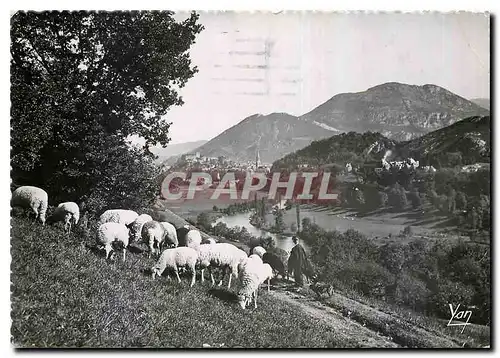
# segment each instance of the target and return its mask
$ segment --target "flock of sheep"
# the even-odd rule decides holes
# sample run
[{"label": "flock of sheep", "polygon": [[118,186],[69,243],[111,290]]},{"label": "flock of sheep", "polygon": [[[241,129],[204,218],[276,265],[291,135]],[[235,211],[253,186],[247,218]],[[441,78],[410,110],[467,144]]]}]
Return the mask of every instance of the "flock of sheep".
[{"label": "flock of sheep", "polygon": [[[180,283],[179,269],[189,270],[192,274],[190,287],[195,284],[197,267],[201,270],[201,282],[204,283],[204,272],[208,267],[212,285],[216,285],[211,268],[218,267],[223,269],[223,274],[218,286],[222,285],[224,277],[229,274],[228,288],[230,288],[232,278],[239,279],[240,287],[237,293],[239,305],[244,309],[253,301],[257,309],[257,294],[259,286],[267,281],[268,292],[270,288],[270,282],[275,270],[284,277],[286,273],[283,263],[279,257],[258,246],[252,249],[249,257],[245,251],[229,243],[218,243],[212,238],[202,240],[201,232],[186,225],[178,229],[171,223],[154,221],[149,214],[138,214],[131,210],[106,210],[99,218],[96,237],[98,246],[105,250],[106,258],[110,259],[115,252],[122,251],[122,258],[125,262],[125,254],[129,245],[134,242],[147,244],[149,249],[148,255],[159,255],[157,262],[151,269],[153,280],[156,275],[160,276],[168,268],[174,272]],[[16,206],[33,210],[36,218],[45,226],[48,203],[48,195],[43,189],[32,186],[23,186],[18,188],[13,192],[11,202],[12,208]],[[64,228],[66,232],[70,232],[72,227],[78,223],[80,215],[78,204],[71,202],[66,202],[58,205],[51,216],[47,219],[47,223],[64,222]]]}]

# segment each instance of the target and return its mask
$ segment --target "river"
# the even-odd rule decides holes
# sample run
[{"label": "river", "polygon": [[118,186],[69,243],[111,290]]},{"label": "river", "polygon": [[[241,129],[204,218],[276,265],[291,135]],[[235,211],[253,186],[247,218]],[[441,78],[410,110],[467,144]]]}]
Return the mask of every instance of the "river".
[{"label": "river", "polygon": [[[220,222],[225,223],[228,227],[233,228],[236,226],[245,227],[251,235],[258,237],[264,236],[267,237],[272,237],[275,241],[277,247],[290,252],[294,245],[293,241],[291,236],[287,236],[270,233],[255,227],[249,223],[251,212],[247,213],[240,213],[235,215],[229,216],[225,216],[218,218],[214,224],[215,225]],[[306,252],[309,252],[309,247],[305,242],[301,241],[301,244],[304,248]]]}]

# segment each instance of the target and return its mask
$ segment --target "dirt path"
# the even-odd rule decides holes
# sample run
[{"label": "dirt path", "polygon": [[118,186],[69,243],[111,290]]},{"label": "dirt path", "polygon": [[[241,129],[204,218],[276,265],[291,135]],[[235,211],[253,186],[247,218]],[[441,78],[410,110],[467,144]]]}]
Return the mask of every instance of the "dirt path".
[{"label": "dirt path", "polygon": [[[336,332],[357,340],[360,347],[369,347],[400,348],[404,347],[423,348],[459,348],[464,346],[459,341],[442,333],[407,321],[403,317],[386,313],[363,303],[355,301],[335,292],[328,299],[328,304],[302,292],[298,292],[291,282],[274,281],[272,286],[271,295],[275,298],[284,301],[310,315],[319,321],[335,328]],[[266,290],[265,284],[261,289]]]},{"label": "dirt path", "polygon": [[287,291],[276,290],[269,293],[275,298],[287,302],[290,306],[294,306],[313,317],[322,323],[334,328],[337,333],[342,335],[349,339],[355,338],[358,342],[360,348],[398,348],[402,347],[395,343],[388,337],[383,336],[376,332],[367,328],[360,324],[354,321],[344,317],[338,311],[323,305],[317,301],[311,299],[299,294]]}]

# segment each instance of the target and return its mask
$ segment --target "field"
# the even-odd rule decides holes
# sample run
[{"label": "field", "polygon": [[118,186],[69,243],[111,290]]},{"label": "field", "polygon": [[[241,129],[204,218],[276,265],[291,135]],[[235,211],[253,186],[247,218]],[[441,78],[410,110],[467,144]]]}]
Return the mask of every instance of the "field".
[{"label": "field", "polygon": [[[268,347],[291,348],[299,347],[332,348],[367,347],[444,347],[477,346],[489,337],[489,329],[479,329],[474,338],[455,338],[421,328],[400,330],[398,336],[383,328],[401,321],[401,316],[395,316],[370,308],[365,304],[340,296],[323,304],[310,296],[307,290],[297,294],[288,282],[275,281],[269,294],[264,287],[260,289],[257,309],[241,310],[235,302],[234,289],[212,288],[207,282],[200,284],[198,276],[196,285],[190,289],[186,276],[180,284],[163,276],[152,281],[148,271],[155,261],[137,250],[127,253],[126,261],[107,262],[102,255],[93,248],[93,239],[80,230],[66,238],[59,227],[43,227],[23,218],[12,218],[12,337],[15,347],[94,347],[107,348],[130,347],[147,347],[164,348],[169,347],[200,348],[206,345],[213,347]],[[349,312],[357,312],[356,319],[351,319]]]}]

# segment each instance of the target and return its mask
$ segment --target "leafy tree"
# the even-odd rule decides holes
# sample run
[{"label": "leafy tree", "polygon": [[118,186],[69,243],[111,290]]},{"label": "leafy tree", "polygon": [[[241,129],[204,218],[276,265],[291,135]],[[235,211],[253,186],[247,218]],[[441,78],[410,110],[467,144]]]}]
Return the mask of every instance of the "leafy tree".
[{"label": "leafy tree", "polygon": [[411,204],[414,209],[416,209],[420,208],[422,204],[420,196],[418,192],[419,191],[414,190],[413,191],[409,193],[409,197]]},{"label": "leafy tree", "polygon": [[[198,23],[198,15],[194,13],[182,23],[174,21],[173,12],[126,12],[47,11],[43,12],[19,12],[11,17],[11,150],[12,180],[19,185],[27,184],[40,186],[47,190],[51,199],[57,201],[99,197],[98,189],[111,199],[132,188],[126,195],[146,194],[150,197],[154,192],[144,193],[140,186],[151,187],[145,182],[150,179],[153,170],[149,164],[139,164],[143,157],[153,156],[147,148],[155,144],[167,145],[170,124],[163,117],[171,107],[184,104],[178,92],[197,71],[191,64],[188,50],[195,41],[196,35],[204,28]],[[145,139],[145,148],[129,151],[127,141],[133,134]],[[121,179],[108,179],[106,175],[116,176]],[[113,159],[121,163],[110,163],[109,157]],[[117,171],[126,164],[122,174]],[[111,164],[115,170],[105,168]]]},{"label": "leafy tree", "polygon": [[284,222],[283,215],[283,210],[276,208],[273,213],[273,214],[275,218],[274,230],[279,233],[284,231],[286,227]]},{"label": "leafy tree", "polygon": [[455,201],[456,209],[459,210],[465,210],[467,207],[467,197],[463,192],[459,191],[457,191],[455,195]]},{"label": "leafy tree", "polygon": [[453,188],[449,191],[447,200],[448,204],[448,213],[452,214],[453,213],[456,211],[456,193],[454,189]]},{"label": "leafy tree", "polygon": [[210,217],[207,213],[203,212],[197,216],[197,220],[196,221],[198,226],[202,229],[206,231],[210,231],[212,226],[211,223]]}]

